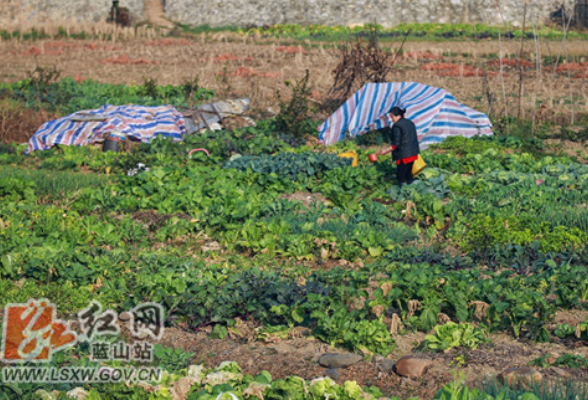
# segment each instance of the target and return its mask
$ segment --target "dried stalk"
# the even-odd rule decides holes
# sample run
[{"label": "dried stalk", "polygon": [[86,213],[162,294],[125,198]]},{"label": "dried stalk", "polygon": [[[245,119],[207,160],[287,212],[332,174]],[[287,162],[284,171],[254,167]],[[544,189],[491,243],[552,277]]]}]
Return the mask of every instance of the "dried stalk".
[{"label": "dried stalk", "polygon": [[392,335],[396,335],[403,329],[403,325],[401,320],[399,316],[395,313],[394,315],[393,313],[390,329],[390,334]]},{"label": "dried stalk", "polygon": [[392,66],[395,65],[396,60],[398,56],[402,51],[404,47],[406,41],[412,30],[410,28],[406,33],[400,46],[396,52],[394,57],[392,60],[391,64]]},{"label": "dried stalk", "polygon": [[520,120],[522,113],[521,115],[522,109],[522,101],[523,79],[523,69],[521,59],[523,53],[526,25],[526,20],[527,8],[528,0],[526,0],[524,4],[524,8],[523,23],[522,29],[521,42],[519,52],[517,59],[517,68],[519,75],[518,101],[518,117]]},{"label": "dried stalk", "polygon": [[561,48],[564,47],[564,43],[566,43],[567,33],[572,21],[571,15],[565,24],[563,24],[564,34],[562,38],[562,46],[561,46],[556,59],[549,82],[549,88],[551,100],[550,103],[553,107],[553,84],[555,80],[558,66],[561,58],[562,53]]},{"label": "dried stalk", "polygon": [[536,23],[533,23],[533,29],[535,45],[536,70],[535,85],[534,89],[532,102],[533,102],[532,127],[532,135],[535,135],[536,129],[537,100],[538,90],[540,86],[541,68],[541,57],[540,48],[537,36]]},{"label": "dried stalk", "polygon": [[500,66],[499,75],[500,75],[502,91],[504,103],[504,113],[506,118],[507,124],[507,134],[510,134],[510,130],[509,127],[510,125],[508,117],[508,107],[506,94],[504,74],[503,58],[502,45],[501,35],[501,31],[499,28],[498,32],[499,44],[499,58]]},{"label": "dried stalk", "polygon": [[490,88],[488,82],[486,71],[486,65],[485,63],[481,63],[482,79],[483,87],[483,91],[485,94],[487,98],[488,104],[488,116],[492,118],[493,112],[493,95],[490,91]]},{"label": "dried stalk", "polygon": [[378,36],[378,32],[374,29],[366,31],[368,38],[367,43],[359,38],[353,43],[349,43],[340,49],[341,53],[339,62],[333,71],[333,84],[327,93],[327,97],[322,108],[327,109],[347,99],[353,92],[366,83],[371,82],[375,83],[386,82],[387,78],[404,46],[408,33],[405,37],[400,47],[391,61],[389,55],[379,47]]},{"label": "dried stalk", "polygon": [[[573,98],[573,91],[572,87],[571,74],[569,64],[569,56],[568,51],[567,34],[568,28],[564,29],[563,42],[565,55],[567,75],[569,87],[570,102],[571,116],[570,124],[573,125],[575,121],[574,103]],[[570,24],[571,22],[571,16],[570,18]]]}]

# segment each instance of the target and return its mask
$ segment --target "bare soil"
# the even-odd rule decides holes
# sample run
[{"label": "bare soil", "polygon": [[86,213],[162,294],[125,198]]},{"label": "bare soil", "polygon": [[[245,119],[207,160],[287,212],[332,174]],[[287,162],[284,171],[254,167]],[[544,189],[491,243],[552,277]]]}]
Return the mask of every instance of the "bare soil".
[{"label": "bare soil", "polygon": [[[334,44],[303,42],[294,46],[292,42],[240,36],[232,33],[216,33],[178,38],[130,38],[126,40],[51,40],[25,41],[13,40],[0,42],[0,53],[5,61],[0,66],[0,81],[14,81],[25,78],[27,72],[38,66],[56,65],[62,72],[62,76],[69,76],[79,80],[92,79],[102,82],[138,85],[148,78],[154,79],[160,84],[178,84],[197,75],[202,86],[216,90],[219,97],[244,96],[252,98],[252,109],[276,108],[276,91],[289,92],[284,81],[302,79],[307,68],[310,72],[310,80],[316,102],[322,100],[333,83],[332,72],[339,59],[339,51]],[[389,77],[389,81],[415,81],[449,90],[459,101],[482,111],[489,111],[489,96],[495,113],[517,115],[518,103],[516,96],[521,78],[514,62],[520,43],[491,41],[483,42],[459,42],[407,42],[404,47],[404,56],[398,58]],[[545,66],[538,72],[534,67],[535,54],[525,53],[526,62],[522,71],[523,84],[521,117],[530,118],[535,113],[538,120],[551,119],[568,115],[574,106],[576,114],[588,114],[588,82],[583,71],[588,54],[584,41],[567,43],[569,56],[583,62]],[[541,56],[564,56],[558,43],[545,41],[541,45]],[[401,46],[399,42],[386,42],[381,45],[394,50]],[[153,12],[156,21],[157,6],[150,3],[145,7]],[[500,63],[495,61],[501,53],[503,57],[502,74]],[[481,71],[485,62],[487,85]]]},{"label": "bare soil", "polygon": [[[411,379],[400,377],[393,372],[389,373],[383,372],[372,362],[369,355],[363,361],[346,369],[337,370],[340,374],[339,383],[349,380],[356,380],[360,385],[377,386],[387,395],[395,395],[404,398],[417,395],[422,399],[430,399],[445,384],[453,380],[456,370],[456,358],[462,356],[465,364],[460,369],[468,383],[473,386],[481,384],[485,379],[495,377],[507,368],[528,366],[529,362],[547,353],[557,357],[565,353],[570,353],[588,357],[588,347],[583,342],[541,344],[518,341],[506,335],[491,335],[492,342],[475,350],[453,350],[447,353],[428,353],[422,355],[433,359],[433,365],[421,379]],[[257,374],[264,370],[269,371],[275,379],[284,378],[291,375],[297,375],[309,380],[324,376],[326,370],[316,362],[323,353],[340,353],[346,351],[333,348],[311,337],[303,330],[295,337],[258,340],[254,337],[255,330],[251,329],[242,336],[235,336],[221,340],[208,338],[209,329],[196,333],[189,333],[176,328],[170,328],[165,331],[161,344],[195,353],[192,362],[214,367],[227,360],[235,361],[241,366],[246,374]],[[415,347],[424,340],[424,333],[410,333],[396,336],[397,349],[387,357],[394,362],[403,356],[416,353]],[[540,371],[545,379],[559,380],[574,379],[574,381],[588,383],[588,371],[575,370],[567,368],[549,368],[545,369],[533,367]]]},{"label": "bare soil", "polygon": [[296,192],[292,194],[285,194],[278,197],[281,199],[285,199],[291,201],[298,201],[302,202],[305,207],[309,208],[311,204],[315,203],[315,202],[319,203],[323,203],[327,201],[327,199],[319,193],[303,192]]},{"label": "bare soil", "polygon": [[[247,97],[251,99],[250,117],[274,115],[279,110],[276,93],[290,93],[286,82],[301,79],[309,69],[313,104],[319,104],[325,99],[333,81],[332,72],[338,62],[340,54],[334,43],[299,42],[248,37],[226,32],[178,37],[162,37],[154,31],[141,27],[134,31],[129,28],[120,28],[126,39],[108,40],[49,40],[27,41],[16,40],[0,41],[0,52],[4,61],[0,66],[0,81],[12,82],[26,78],[28,72],[39,66],[56,66],[63,74],[79,81],[90,79],[106,83],[138,85],[151,78],[160,84],[180,84],[197,76],[201,85],[216,91],[218,98]],[[544,65],[540,70],[534,68],[536,54],[525,51],[520,74],[516,62],[520,43],[512,41],[465,41],[461,42],[406,42],[402,56],[396,59],[389,81],[413,81],[448,89],[461,103],[496,116],[510,115],[518,116],[518,90],[522,81],[521,117],[567,125],[572,121],[572,108],[575,120],[588,117],[588,49],[583,41],[567,42],[568,56],[576,61],[567,63],[560,43],[545,41],[539,42],[540,56],[561,57],[557,65]],[[54,117],[28,111],[17,115],[0,110],[0,142],[26,142],[40,124]],[[580,157],[580,162],[587,157],[583,144],[553,139],[546,142],[554,151]],[[156,25],[164,25],[160,0],[146,2],[146,12]],[[393,55],[400,46],[400,42],[383,42],[382,46],[390,49]],[[99,35],[114,27],[97,26],[92,29]],[[329,116],[327,111],[315,113],[314,118],[320,120]],[[533,47],[527,42],[526,49]],[[6,128],[17,125],[17,129]]]}]

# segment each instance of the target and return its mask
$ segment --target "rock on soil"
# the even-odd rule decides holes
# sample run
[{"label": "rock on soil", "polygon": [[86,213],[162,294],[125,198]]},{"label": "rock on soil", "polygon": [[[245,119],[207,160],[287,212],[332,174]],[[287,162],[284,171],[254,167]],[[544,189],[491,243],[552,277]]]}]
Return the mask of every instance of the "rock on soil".
[{"label": "rock on soil", "polygon": [[380,355],[375,355],[372,359],[373,364],[379,369],[377,370],[387,373],[393,372],[392,371],[394,367],[394,363],[386,358]]},{"label": "rock on soil", "polygon": [[353,354],[334,354],[325,354],[319,358],[319,364],[324,367],[331,368],[346,368],[359,362],[363,360],[363,358],[361,355]]},{"label": "rock on soil", "polygon": [[531,387],[536,384],[540,384],[542,380],[542,376],[540,372],[527,367],[523,367],[519,368],[509,368],[502,372],[498,377],[499,381],[504,384],[506,384],[511,387],[516,386],[520,384],[526,387]]},{"label": "rock on soil", "polygon": [[415,378],[420,378],[432,364],[432,361],[429,359],[417,357],[412,355],[408,355],[398,360],[394,366],[394,369],[397,374],[404,377]]},{"label": "rock on soil", "polygon": [[340,378],[340,375],[337,369],[333,368],[332,368],[325,370],[325,376],[326,376],[336,381]]},{"label": "rock on soil", "polygon": [[552,372],[558,377],[561,378],[566,379],[570,378],[571,375],[565,370],[561,368],[555,367],[551,367],[550,370]]}]

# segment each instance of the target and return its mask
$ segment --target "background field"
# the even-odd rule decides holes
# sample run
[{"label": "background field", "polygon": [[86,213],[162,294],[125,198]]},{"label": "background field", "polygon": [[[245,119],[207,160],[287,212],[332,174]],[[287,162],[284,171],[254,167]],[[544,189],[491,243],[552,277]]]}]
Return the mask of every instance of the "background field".
[{"label": "background field", "polygon": [[[39,66],[55,65],[63,74],[77,80],[92,79],[100,82],[133,85],[142,84],[145,79],[154,79],[157,83],[177,85],[190,78],[198,77],[200,85],[216,91],[219,97],[232,96],[250,96],[254,109],[265,111],[270,107],[276,112],[276,90],[286,91],[284,81],[301,79],[308,68],[315,101],[321,101],[333,83],[332,71],[340,58],[339,43],[304,40],[271,39],[228,32],[195,34],[180,38],[156,38],[154,34],[143,33],[137,36],[154,36],[150,39],[88,40],[53,40],[21,41],[13,39],[0,42],[0,52],[3,56],[0,78],[5,81],[16,81],[27,77],[27,73]],[[402,43],[401,38],[383,40],[381,46],[391,52],[390,63],[394,62],[394,67],[389,77],[389,81],[415,81],[447,89],[465,104],[497,116],[518,115],[518,92],[521,84],[522,118],[552,121],[567,124],[588,113],[588,51],[585,40],[525,39],[520,72],[516,61],[521,48],[520,39],[435,41],[410,40],[404,44],[401,55],[393,60]],[[493,109],[489,110],[489,97],[493,103]]]}]

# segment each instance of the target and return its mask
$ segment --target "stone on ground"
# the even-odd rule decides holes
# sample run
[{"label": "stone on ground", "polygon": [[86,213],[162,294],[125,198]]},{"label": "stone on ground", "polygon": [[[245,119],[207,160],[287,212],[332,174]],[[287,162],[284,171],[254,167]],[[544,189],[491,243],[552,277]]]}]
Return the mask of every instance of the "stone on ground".
[{"label": "stone on ground", "polygon": [[336,381],[340,378],[340,375],[337,369],[335,368],[330,368],[325,371],[325,376],[326,376]]},{"label": "stone on ground", "polygon": [[498,376],[498,380],[503,384],[513,387],[520,385],[527,387],[531,387],[535,384],[540,384],[542,380],[542,376],[540,372],[527,367],[522,367],[518,368],[517,367],[513,368],[509,368],[504,371]]},{"label": "stone on ground", "polygon": [[427,369],[432,365],[432,361],[429,359],[418,357],[412,355],[408,355],[398,360],[394,366],[394,369],[397,374],[404,377],[415,378],[419,378],[424,375]]},{"label": "stone on ground", "polygon": [[388,373],[392,372],[394,365],[394,363],[386,358],[380,355],[375,355],[372,359],[373,364],[381,371],[387,373]]},{"label": "stone on ground", "polygon": [[320,357],[318,361],[321,366],[329,368],[346,368],[359,362],[363,360],[363,358],[361,355],[353,354],[340,354],[332,353],[330,354],[325,354]]}]

